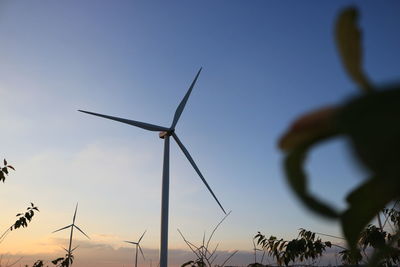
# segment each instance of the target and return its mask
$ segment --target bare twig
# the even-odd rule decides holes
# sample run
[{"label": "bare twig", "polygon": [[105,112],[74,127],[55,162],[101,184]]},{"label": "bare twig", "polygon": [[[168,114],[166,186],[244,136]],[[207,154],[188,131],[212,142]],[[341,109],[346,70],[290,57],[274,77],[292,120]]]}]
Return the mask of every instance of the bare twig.
[{"label": "bare twig", "polygon": [[[9,267],[13,266],[19,262],[23,257],[18,258],[16,261],[15,261],[10,264],[9,265],[10,259],[7,259],[7,261],[5,265],[3,266],[5,267]],[[0,267],[3,267],[2,263],[3,255],[0,255]]]},{"label": "bare twig", "polygon": [[183,235],[179,229],[177,229],[177,230],[183,239],[184,241],[192,251],[199,259],[200,257],[200,256],[192,247],[196,248],[197,251],[199,251],[199,248],[197,247],[193,244],[187,240],[186,239]]},{"label": "bare twig", "polygon": [[16,264],[21,260],[22,260],[23,257],[21,257],[14,262],[9,265],[8,264],[9,261],[8,261],[6,266],[4,267],[10,267]]},{"label": "bare twig", "polygon": [[235,251],[222,263],[221,267],[223,267],[226,263],[227,262],[239,251],[237,250]]},{"label": "bare twig", "polygon": [[252,239],[254,251],[254,263],[257,263],[257,256],[256,252],[257,252],[256,246],[254,240],[254,238]]},{"label": "bare twig", "polygon": [[7,231],[6,229],[0,237],[0,243],[2,243],[5,238],[9,233],[11,231],[11,227],[12,227],[11,225],[8,229],[7,227]]},{"label": "bare twig", "polygon": [[265,255],[266,251],[264,250],[262,250],[263,252],[261,260],[261,262],[259,263],[263,264],[263,262]]},{"label": "bare twig", "polygon": [[210,255],[210,258],[213,256],[217,249],[219,245],[219,243],[217,243],[217,244],[213,251]]},{"label": "bare twig", "polygon": [[211,260],[211,264],[215,261],[218,256],[219,255],[215,255],[213,259]]},{"label": "bare twig", "polygon": [[338,239],[347,240],[345,238],[341,237],[328,234],[321,233],[317,232],[315,232],[315,234],[322,235],[322,236],[326,236]]},{"label": "bare twig", "polygon": [[[388,222],[389,216],[386,216],[385,214],[383,215],[387,218],[385,218],[385,222],[384,222],[383,226],[384,228],[387,222]],[[396,206],[399,202],[399,200],[396,200],[391,210],[394,210]],[[393,228],[392,229],[393,231]]]},{"label": "bare twig", "polygon": [[331,243],[331,245],[342,249],[345,250],[346,250],[348,249],[344,247],[333,243]]},{"label": "bare twig", "polygon": [[[217,257],[216,252],[219,244],[218,243],[212,252],[209,251],[210,242],[216,231],[221,224],[227,217],[231,212],[230,210],[230,212],[226,214],[223,218],[214,228],[206,243],[206,233],[204,232],[201,246],[198,247],[186,239],[182,233],[179,229],[177,229],[182,238],[187,245],[190,249],[196,256],[197,257],[197,261],[200,261],[205,264],[209,267],[212,267],[213,262],[214,262]],[[232,255],[228,257],[228,259],[223,263],[225,264],[227,260],[229,260]],[[234,252],[235,253],[238,251]]]},{"label": "bare twig", "polygon": [[207,242],[206,248],[207,247],[208,249],[209,245],[209,244],[214,234],[217,229],[226,218],[230,215],[232,211],[229,211],[223,218],[216,226],[212,232]]},{"label": "bare twig", "polygon": [[[203,236],[203,240],[202,245],[204,248],[205,242],[205,238],[206,232],[204,231]],[[207,247],[208,247],[208,246],[207,245]]]}]

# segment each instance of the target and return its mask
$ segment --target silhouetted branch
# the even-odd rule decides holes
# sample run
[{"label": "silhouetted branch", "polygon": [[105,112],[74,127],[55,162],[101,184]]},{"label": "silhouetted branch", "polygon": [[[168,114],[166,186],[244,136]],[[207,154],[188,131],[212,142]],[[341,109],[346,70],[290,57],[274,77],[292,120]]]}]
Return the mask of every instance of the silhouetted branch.
[{"label": "silhouetted branch", "polygon": [[[229,214],[230,216],[231,210],[229,213],[225,215],[221,221],[216,225],[211,233],[210,237],[208,238],[207,243],[205,242],[206,238],[206,236],[204,232],[202,240],[202,244],[199,248],[187,240],[183,235],[179,229],[178,230],[179,233],[187,245],[197,257],[197,260],[187,262],[181,266],[185,266],[190,265],[193,267],[206,267],[204,266],[212,267],[213,262],[214,262],[218,255],[215,254],[219,245],[218,243],[212,252],[210,252],[209,248],[210,242],[216,231],[221,224],[227,217]],[[234,253],[227,258],[221,266],[223,266],[237,251],[234,252]]]},{"label": "silhouetted branch", "polygon": [[[5,263],[4,267],[9,267],[13,266],[19,262],[23,257],[21,257],[19,258],[10,264],[9,265],[10,259],[8,259],[6,265]],[[1,255],[0,258],[0,267],[3,267],[2,263],[3,255]]]},{"label": "silhouetted branch", "polygon": [[184,241],[192,251],[199,259],[200,257],[200,256],[192,247],[193,245],[194,249],[195,247],[198,252],[199,248],[198,248],[193,244],[186,239],[179,229],[177,229],[177,230],[181,236]]},{"label": "silhouetted branch", "polygon": [[210,255],[210,258],[213,256],[217,249],[219,245],[219,243],[217,243],[217,244],[213,251]]},{"label": "silhouetted branch", "polygon": [[239,251],[238,250],[234,251],[222,264],[221,267],[223,267],[235,254]]},{"label": "silhouetted branch", "polygon": [[15,216],[17,216],[17,219],[14,224],[13,224],[3,232],[3,233],[0,237],[0,243],[3,242],[3,241],[10,231],[22,227],[24,228],[28,226],[28,221],[29,223],[32,219],[35,211],[39,211],[39,210],[32,202],[31,205],[27,208],[26,212],[19,213]]},{"label": "silhouetted branch", "polygon": [[232,211],[229,211],[223,218],[216,226],[213,230],[207,242],[207,243],[206,247],[208,248],[210,242],[215,232],[225,219],[230,215]]}]

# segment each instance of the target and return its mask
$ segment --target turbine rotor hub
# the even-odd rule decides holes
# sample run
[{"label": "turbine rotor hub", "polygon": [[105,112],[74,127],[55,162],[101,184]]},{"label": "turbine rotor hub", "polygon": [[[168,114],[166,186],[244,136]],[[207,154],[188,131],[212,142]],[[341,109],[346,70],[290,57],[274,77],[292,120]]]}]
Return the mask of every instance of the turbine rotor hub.
[{"label": "turbine rotor hub", "polygon": [[159,133],[159,137],[162,139],[165,139],[166,136],[171,136],[174,131],[175,130],[171,130],[167,131],[162,131]]}]

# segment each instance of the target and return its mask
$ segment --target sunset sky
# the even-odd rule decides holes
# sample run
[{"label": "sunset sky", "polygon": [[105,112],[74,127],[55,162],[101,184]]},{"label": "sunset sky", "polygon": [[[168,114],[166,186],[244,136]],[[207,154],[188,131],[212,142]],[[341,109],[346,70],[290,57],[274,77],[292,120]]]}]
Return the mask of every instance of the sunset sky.
[{"label": "sunset sky", "polygon": [[[12,257],[24,256],[23,262],[32,265],[35,258],[49,260],[65,255],[60,246],[67,246],[68,232],[50,233],[71,223],[75,204],[79,202],[77,224],[90,236],[90,240],[77,233],[75,244],[82,244],[76,251],[75,267],[102,267],[133,266],[133,249],[122,240],[135,240],[147,229],[142,245],[148,259],[139,266],[157,266],[159,245],[162,157],[163,143],[156,133],[76,112],[81,109],[167,126],[171,123],[175,110],[199,68],[203,70],[176,128],[179,137],[191,154],[225,209],[232,212],[214,237],[214,244],[219,243],[221,258],[229,251],[240,250],[239,254],[232,258],[231,265],[246,265],[252,261],[252,238],[257,232],[289,239],[296,236],[300,227],[323,233],[341,235],[338,223],[323,219],[307,211],[292,194],[286,184],[282,170],[283,153],[277,149],[277,140],[295,118],[302,113],[329,104],[336,104],[359,92],[343,70],[334,45],[333,32],[334,21],[340,9],[354,4],[360,9],[365,53],[365,70],[376,84],[400,80],[400,42],[400,1],[101,1],[97,0],[73,1],[0,1],[0,77],[1,159],[5,158],[16,168],[0,186],[1,232],[14,223],[16,213],[23,211],[33,201],[40,209],[27,228],[11,232],[0,246],[0,254]],[[224,215],[176,144],[171,140],[170,177],[170,210],[169,241],[171,266],[177,266],[192,258],[178,232],[177,227],[194,243],[200,243],[205,230],[207,235]],[[313,192],[341,209],[345,208],[344,196],[367,175],[356,165],[343,140],[336,140],[315,149],[307,163]]]}]

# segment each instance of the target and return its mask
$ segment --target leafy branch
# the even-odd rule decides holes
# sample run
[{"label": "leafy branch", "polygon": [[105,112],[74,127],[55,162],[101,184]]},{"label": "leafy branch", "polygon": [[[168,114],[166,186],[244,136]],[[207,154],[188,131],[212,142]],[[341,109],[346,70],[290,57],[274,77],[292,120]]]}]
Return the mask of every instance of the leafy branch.
[{"label": "leafy branch", "polygon": [[261,246],[268,254],[274,258],[279,266],[283,265],[288,266],[290,262],[294,263],[298,261],[302,262],[306,260],[315,260],[321,257],[326,248],[332,246],[332,243],[328,241],[324,243],[320,238],[316,238],[316,233],[311,232],[300,228],[298,238],[288,241],[272,236],[268,238],[264,235],[259,232],[254,238],[257,240],[257,244]]},{"label": "leafy branch", "polygon": [[52,263],[58,267],[68,267],[73,264],[74,256],[71,254],[73,253],[67,253],[65,257],[61,257],[51,261]]},{"label": "leafy branch", "polygon": [[[74,258],[75,257],[71,254],[66,254],[65,257],[60,257],[51,261],[51,263],[57,267],[68,267],[72,265]],[[32,266],[33,267],[44,267],[45,265],[45,261],[41,260],[37,260]],[[25,265],[25,267],[28,267],[28,265]],[[46,266],[48,267],[48,265]]]},{"label": "leafy branch", "polygon": [[2,181],[4,184],[7,175],[9,174],[9,169],[14,170],[15,172],[15,168],[7,163],[6,159],[4,159],[3,162],[4,166],[2,167],[0,167],[0,182]]},{"label": "leafy branch", "polygon": [[6,229],[0,237],[0,243],[3,242],[3,241],[8,234],[10,232],[21,227],[23,228],[27,227],[29,222],[31,222],[32,219],[35,213],[35,211],[39,211],[39,209],[32,203],[30,203],[30,205],[25,212],[21,213],[19,213],[16,215],[17,219],[10,227]]}]

